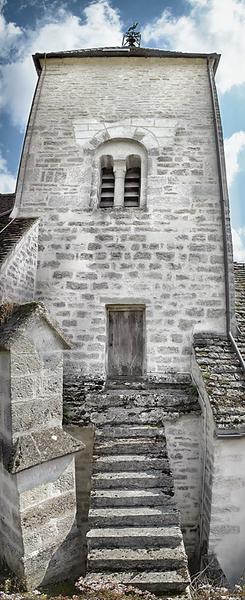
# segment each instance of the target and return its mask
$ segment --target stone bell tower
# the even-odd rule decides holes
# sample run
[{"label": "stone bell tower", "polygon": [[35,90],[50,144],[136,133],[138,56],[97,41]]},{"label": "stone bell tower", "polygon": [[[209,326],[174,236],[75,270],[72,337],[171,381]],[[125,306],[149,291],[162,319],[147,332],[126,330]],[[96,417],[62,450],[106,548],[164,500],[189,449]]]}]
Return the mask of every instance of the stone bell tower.
[{"label": "stone bell tower", "polygon": [[18,181],[15,214],[19,216],[39,216],[39,262],[36,285],[36,297],[44,300],[74,344],[66,372],[76,371],[88,377],[126,376],[158,377],[167,372],[189,372],[193,331],[206,331],[221,334],[226,333],[227,309],[232,322],[234,312],[232,286],[225,293],[224,234],[227,252],[229,278],[231,259],[230,230],[227,208],[221,206],[220,171],[217,156],[217,109],[213,92],[214,76],[220,58],[215,54],[190,54],[128,46],[34,55],[34,61],[39,77],[29,123]]}]

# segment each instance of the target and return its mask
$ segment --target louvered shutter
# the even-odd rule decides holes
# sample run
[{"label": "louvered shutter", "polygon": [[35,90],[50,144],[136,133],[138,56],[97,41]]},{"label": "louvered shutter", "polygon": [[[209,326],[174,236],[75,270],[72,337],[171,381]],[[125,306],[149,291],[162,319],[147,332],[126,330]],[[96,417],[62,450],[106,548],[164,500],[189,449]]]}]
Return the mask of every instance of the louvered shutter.
[{"label": "louvered shutter", "polygon": [[139,206],[140,200],[140,168],[136,167],[127,169],[125,177],[124,198],[124,207],[135,207]]},{"label": "louvered shutter", "polygon": [[102,168],[101,190],[100,205],[101,207],[106,208],[113,207],[114,201],[114,177],[113,168],[104,168],[106,167]]}]

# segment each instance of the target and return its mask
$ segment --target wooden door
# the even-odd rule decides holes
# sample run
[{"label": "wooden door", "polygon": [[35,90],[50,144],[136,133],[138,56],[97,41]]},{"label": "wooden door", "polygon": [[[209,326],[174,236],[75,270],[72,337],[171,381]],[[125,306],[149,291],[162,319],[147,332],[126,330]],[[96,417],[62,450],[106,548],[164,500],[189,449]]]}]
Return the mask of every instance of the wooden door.
[{"label": "wooden door", "polygon": [[143,320],[144,314],[142,308],[137,309],[123,308],[118,310],[108,309],[108,374],[109,378],[114,378],[137,379],[143,375],[144,340],[143,337]]}]

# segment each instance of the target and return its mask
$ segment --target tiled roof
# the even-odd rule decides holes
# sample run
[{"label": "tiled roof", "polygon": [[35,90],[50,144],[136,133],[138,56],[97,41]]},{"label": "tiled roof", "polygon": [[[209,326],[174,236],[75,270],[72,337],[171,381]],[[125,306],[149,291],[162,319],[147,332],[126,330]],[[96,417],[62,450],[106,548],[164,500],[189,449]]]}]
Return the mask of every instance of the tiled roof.
[{"label": "tiled roof", "polygon": [[36,218],[26,218],[22,219],[18,218],[13,220],[9,219],[9,217],[0,217],[0,266],[11,252],[14,250],[15,246],[26,232],[37,220]]},{"label": "tiled roof", "polygon": [[14,342],[23,332],[32,316],[35,315],[45,319],[57,336],[64,348],[67,349],[71,347],[69,342],[65,337],[57,324],[52,321],[43,303],[33,302],[22,304],[7,303],[0,305],[0,348],[3,349],[9,350]]},{"label": "tiled roof", "polygon": [[194,345],[196,360],[201,372],[209,398],[215,422],[218,429],[245,431],[245,376],[242,370],[239,360],[228,339],[224,337],[210,336],[204,334],[194,336]]},{"label": "tiled roof", "polygon": [[15,200],[15,195],[14,193],[8,194],[1,194],[0,192],[0,218],[5,215],[9,215],[13,208]]}]

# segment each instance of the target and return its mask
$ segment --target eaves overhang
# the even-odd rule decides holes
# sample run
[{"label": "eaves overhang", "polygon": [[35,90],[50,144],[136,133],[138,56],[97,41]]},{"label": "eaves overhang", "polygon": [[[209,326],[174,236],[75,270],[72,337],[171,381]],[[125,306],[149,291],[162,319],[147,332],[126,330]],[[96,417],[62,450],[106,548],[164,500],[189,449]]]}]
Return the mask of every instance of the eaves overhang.
[{"label": "eaves overhang", "polygon": [[198,58],[205,59],[208,61],[212,60],[213,64],[214,73],[216,73],[220,58],[221,55],[216,53],[189,53],[174,51],[146,48],[126,47],[114,47],[110,48],[103,48],[83,49],[66,51],[43,53],[36,53],[33,55],[33,59],[38,75],[40,75],[42,68],[41,61],[48,59],[86,58],[103,57],[124,57],[126,56],[132,58],[139,57],[150,58],[154,57],[161,58],[188,58],[192,59]]}]

